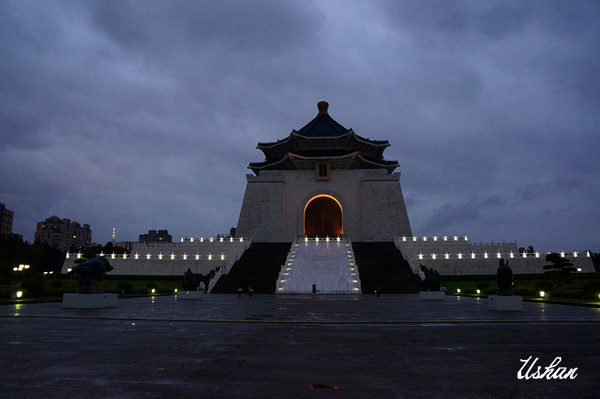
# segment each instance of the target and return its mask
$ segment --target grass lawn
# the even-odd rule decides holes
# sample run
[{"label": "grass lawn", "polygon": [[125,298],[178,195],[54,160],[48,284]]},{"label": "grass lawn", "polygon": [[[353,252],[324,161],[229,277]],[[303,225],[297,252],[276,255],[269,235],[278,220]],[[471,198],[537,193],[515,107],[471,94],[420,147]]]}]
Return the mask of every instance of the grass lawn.
[{"label": "grass lawn", "polygon": [[[118,293],[121,297],[147,295],[152,295],[152,288],[156,291],[153,293],[157,295],[166,294],[172,294],[177,290],[181,290],[181,276],[162,276],[158,277],[148,276],[111,276],[106,276],[104,279],[95,283],[107,293]],[[78,290],[78,281],[65,276],[60,276],[44,280],[43,289],[39,290],[23,289],[18,281],[11,284],[0,285],[0,304],[37,301],[61,301],[63,293],[76,293]],[[16,299],[16,293],[22,291],[22,296]]]},{"label": "grass lawn", "polygon": [[[575,275],[569,282],[558,285],[557,281],[546,278],[542,275],[514,275],[513,294],[523,296],[525,299],[600,306],[600,273]],[[118,293],[121,297],[153,295],[152,288],[155,295],[162,295],[173,294],[176,289],[180,291],[182,276],[106,276],[104,280],[95,282],[108,293]],[[20,283],[16,282],[9,285],[0,285],[0,304],[28,302],[33,301],[60,301],[63,294],[77,292],[78,284],[77,280],[64,276],[58,276],[43,280],[43,289],[34,291],[20,288]],[[485,296],[497,294],[498,291],[495,276],[442,276],[442,286],[446,287],[448,294],[457,294],[460,288],[461,295]],[[539,294],[542,289],[546,292],[546,296],[542,299]],[[22,297],[16,298],[17,291],[22,291]]]},{"label": "grass lawn", "polygon": [[[600,275],[595,274],[575,275],[567,282],[558,282],[541,275],[515,275],[513,281],[513,294],[522,296],[526,299],[544,301],[557,301],[572,304],[583,304],[600,306]],[[484,296],[497,294],[498,290],[495,276],[442,276],[442,286],[446,287],[448,294],[455,294],[459,292],[464,295],[477,295]],[[544,290],[544,298],[539,294]]]}]

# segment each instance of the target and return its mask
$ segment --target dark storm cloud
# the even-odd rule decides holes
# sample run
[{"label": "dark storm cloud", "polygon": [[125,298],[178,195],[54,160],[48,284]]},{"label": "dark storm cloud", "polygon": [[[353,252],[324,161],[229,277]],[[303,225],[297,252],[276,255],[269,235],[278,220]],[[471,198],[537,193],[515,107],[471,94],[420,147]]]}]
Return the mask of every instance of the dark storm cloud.
[{"label": "dark storm cloud", "polygon": [[597,157],[600,96],[600,6],[593,2],[467,1],[340,2],[220,1],[197,2],[133,1],[5,1],[0,4],[0,130],[0,200],[15,211],[15,231],[32,240],[35,223],[54,214],[91,224],[95,241],[106,242],[114,225],[121,240],[133,240],[149,228],[167,228],[175,235],[215,235],[236,224],[243,195],[247,163],[263,159],[255,143],[283,138],[315,117],[317,100],[328,100],[332,117],[364,137],[391,141],[385,158],[398,160],[411,223],[416,234],[468,234],[473,241],[512,240],[541,249],[598,249],[599,162]]}]

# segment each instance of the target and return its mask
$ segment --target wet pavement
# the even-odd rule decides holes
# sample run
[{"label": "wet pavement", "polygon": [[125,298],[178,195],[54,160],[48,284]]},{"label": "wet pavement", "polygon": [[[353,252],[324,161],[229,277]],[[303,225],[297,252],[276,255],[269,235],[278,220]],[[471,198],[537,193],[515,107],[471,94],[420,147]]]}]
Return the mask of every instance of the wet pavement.
[{"label": "wet pavement", "polygon": [[[243,295],[208,294],[197,300],[182,300],[172,296],[120,299],[118,308],[96,309],[63,309],[59,303],[0,305],[0,398],[321,398],[513,398],[596,397],[600,383],[600,309],[542,303],[525,303],[521,312],[488,311],[486,299],[447,296],[443,301],[421,301],[417,295],[376,296],[298,295]],[[517,375],[525,359],[539,359],[529,376],[541,365],[542,371],[559,357],[561,362],[554,367],[577,368],[575,379],[519,379]]]}]

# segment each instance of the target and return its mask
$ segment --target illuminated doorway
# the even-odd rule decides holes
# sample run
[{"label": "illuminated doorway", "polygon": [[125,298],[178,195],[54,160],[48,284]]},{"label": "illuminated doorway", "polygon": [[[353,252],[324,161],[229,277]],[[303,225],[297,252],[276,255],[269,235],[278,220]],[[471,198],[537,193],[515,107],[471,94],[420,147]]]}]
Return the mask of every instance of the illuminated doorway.
[{"label": "illuminated doorway", "polygon": [[341,205],[334,197],[327,195],[318,195],[309,200],[304,209],[304,235],[311,237],[316,236],[323,237],[327,236],[332,237],[343,234],[343,214]]}]

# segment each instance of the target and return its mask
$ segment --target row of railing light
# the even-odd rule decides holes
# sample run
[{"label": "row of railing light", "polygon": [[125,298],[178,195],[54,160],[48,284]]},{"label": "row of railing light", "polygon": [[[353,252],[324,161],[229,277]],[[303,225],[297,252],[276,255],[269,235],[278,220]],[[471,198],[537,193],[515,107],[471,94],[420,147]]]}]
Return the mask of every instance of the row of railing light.
[{"label": "row of railing light", "polygon": [[405,236],[401,237],[402,241],[406,242],[411,241],[416,242],[420,240],[425,241],[430,241],[428,240],[437,241],[468,241],[468,237],[466,235],[464,236],[459,236],[453,235],[455,236],[435,236],[431,237],[425,236],[421,237],[413,236],[409,237]]},{"label": "row of railing light", "polygon": [[288,277],[292,271],[292,267],[295,261],[295,258],[298,245],[295,241],[293,246],[286,260],[285,265],[280,272],[278,279],[278,288],[277,286],[278,291],[282,291],[286,288],[282,285],[287,282]]},{"label": "row of railing light", "polygon": [[202,243],[206,241],[207,241],[211,243],[216,241],[221,243],[226,242],[243,242],[244,240],[248,240],[248,238],[239,237],[239,238],[230,237],[224,238],[226,237],[220,237],[216,238],[212,237],[208,238],[200,237],[201,238],[189,237],[185,237],[181,236],[181,242],[194,242],[198,241]]},{"label": "row of railing light", "polygon": [[[157,259],[162,260],[166,257],[168,259],[177,260],[179,256],[174,253],[168,254],[167,255],[160,253],[158,255],[149,253],[142,255],[138,253],[132,254],[114,254],[116,253],[109,254],[105,254],[101,251],[100,256],[107,256],[113,259],[121,258],[124,259],[128,259],[132,258],[137,260],[141,258],[149,260],[156,256]],[[199,255],[201,254],[189,255],[185,253],[181,255],[181,260],[188,260],[188,258],[192,258],[196,260],[203,260],[204,256],[208,260],[226,260],[228,256],[223,253],[219,255],[213,255],[211,252],[207,255]],[[74,254],[67,253],[66,258],[68,259],[72,256],[76,256],[76,259],[80,259],[83,257],[83,253],[78,253]]]},{"label": "row of railing light", "polygon": [[320,236],[311,237],[305,236],[304,238],[304,242],[306,243],[310,241],[314,241],[318,243],[319,241],[323,241],[327,242],[334,241],[340,242],[341,241],[341,237],[340,236],[332,237],[327,236],[325,237],[318,237]]},{"label": "row of railing light", "polygon": [[[482,254],[476,254],[474,251],[469,254],[457,253],[456,255],[456,259],[476,259],[481,255],[484,259],[488,259],[494,256],[486,251]],[[513,259],[516,257],[521,257],[526,258],[531,257],[540,258],[540,252],[529,253],[525,252],[516,254],[511,250],[508,255],[509,258]],[[435,260],[440,259],[450,259],[451,255],[447,252],[445,254],[439,254],[433,253],[429,255],[429,259]],[[567,253],[563,251],[564,252],[560,252],[561,257],[565,257],[568,255],[572,255],[573,257],[577,257],[581,254],[576,251]],[[424,260],[427,256],[420,252],[418,255],[419,260]],[[504,256],[499,252],[495,254],[496,259],[500,259]],[[585,251],[585,256],[589,257],[591,256],[589,251]]]},{"label": "row of railing light", "polygon": [[[351,281],[352,285],[357,285],[359,281],[358,280],[358,276],[356,268],[355,260],[351,249],[351,245],[347,243],[347,247],[349,247],[346,252],[347,252],[350,276],[351,276]],[[351,288],[354,291],[359,291],[360,289],[356,286],[355,286]]]}]

